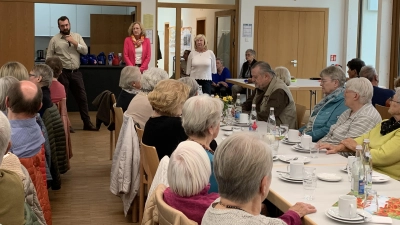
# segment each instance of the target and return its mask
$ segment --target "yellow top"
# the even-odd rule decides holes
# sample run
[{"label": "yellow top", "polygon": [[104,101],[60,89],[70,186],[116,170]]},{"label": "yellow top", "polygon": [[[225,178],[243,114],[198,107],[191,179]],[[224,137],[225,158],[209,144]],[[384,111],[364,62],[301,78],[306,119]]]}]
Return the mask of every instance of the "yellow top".
[{"label": "yellow top", "polygon": [[378,123],[373,129],[359,137],[354,139],[358,144],[362,145],[364,139],[369,139],[370,142],[369,145],[372,157],[372,161],[374,170],[387,175],[393,178],[393,179],[400,180],[400,128],[389,133],[385,135],[380,134],[381,127],[381,123]]}]

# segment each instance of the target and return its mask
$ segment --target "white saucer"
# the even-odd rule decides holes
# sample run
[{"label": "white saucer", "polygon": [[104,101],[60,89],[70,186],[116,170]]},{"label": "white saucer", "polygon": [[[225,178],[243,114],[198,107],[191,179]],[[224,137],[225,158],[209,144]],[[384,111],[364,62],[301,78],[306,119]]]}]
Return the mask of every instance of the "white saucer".
[{"label": "white saucer", "polygon": [[227,136],[228,136],[232,135],[232,131],[227,131],[229,132],[225,132],[224,135]]},{"label": "white saucer", "polygon": [[297,183],[301,183],[304,181],[300,180],[296,180],[288,179],[282,176],[284,174],[279,174],[278,177],[280,179],[288,182]]},{"label": "white saucer", "polygon": [[232,131],[233,130],[232,126],[225,126],[220,128],[222,129],[220,130],[227,131]]},{"label": "white saucer", "polygon": [[374,171],[372,177],[372,183],[382,183],[386,182],[390,180],[390,177],[384,174],[379,173]]},{"label": "white saucer", "polygon": [[294,145],[301,142],[300,139],[297,141],[293,142],[287,141],[289,140],[285,138],[285,139],[282,140],[282,143],[289,145]]},{"label": "white saucer", "polygon": [[243,123],[235,122],[234,125],[236,126],[245,127],[249,126],[249,123]]},{"label": "white saucer", "polygon": [[360,216],[360,214],[365,216],[367,221],[371,219],[372,217],[373,216],[369,213],[361,209],[357,209],[357,216],[353,218],[345,218],[340,216],[339,213],[339,208],[337,207],[330,207],[326,212],[328,215],[333,217],[334,218],[338,219],[342,221],[348,222],[352,222],[357,221],[357,222],[361,221],[364,222],[364,220],[362,216]]},{"label": "white saucer", "polygon": [[294,178],[290,177],[290,174],[288,173],[281,173],[280,175],[284,178],[290,180],[302,182],[304,180],[301,178]]},{"label": "white saucer", "polygon": [[339,181],[343,179],[342,178],[341,176],[334,173],[320,173],[316,174],[319,179],[324,181],[333,182]]},{"label": "white saucer", "polygon": [[311,151],[309,149],[305,149],[299,146],[299,145],[295,145],[291,147],[291,149],[296,151],[305,153],[309,153]]},{"label": "white saucer", "polygon": [[[295,155],[280,155],[279,158],[281,161],[289,163],[292,161],[302,162],[307,163],[308,163],[312,160],[308,157],[301,156]],[[299,159],[295,160],[291,160],[294,159],[296,157]]]},{"label": "white saucer", "polygon": [[347,220],[342,220],[332,216],[328,213],[328,210],[327,212],[326,210],[325,215],[328,217],[333,220],[344,223],[353,224],[360,224],[365,222],[362,220],[353,221]]}]

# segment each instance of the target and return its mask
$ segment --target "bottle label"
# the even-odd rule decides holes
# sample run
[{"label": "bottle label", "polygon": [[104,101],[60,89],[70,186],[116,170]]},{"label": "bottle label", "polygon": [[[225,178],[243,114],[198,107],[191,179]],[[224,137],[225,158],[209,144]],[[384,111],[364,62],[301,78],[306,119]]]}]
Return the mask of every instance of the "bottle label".
[{"label": "bottle label", "polygon": [[365,194],[364,193],[364,184],[365,186],[364,180],[359,180],[358,190],[358,194],[361,195]]},{"label": "bottle label", "polygon": [[240,111],[236,111],[235,114],[235,119],[238,120],[240,119],[240,114],[241,112]]}]

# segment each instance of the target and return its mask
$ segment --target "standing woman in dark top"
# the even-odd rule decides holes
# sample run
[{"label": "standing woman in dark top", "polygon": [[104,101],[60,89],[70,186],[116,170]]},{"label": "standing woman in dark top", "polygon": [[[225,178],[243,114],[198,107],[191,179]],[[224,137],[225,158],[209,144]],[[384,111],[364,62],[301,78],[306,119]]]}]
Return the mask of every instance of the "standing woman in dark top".
[{"label": "standing woman in dark top", "polygon": [[155,147],[157,151],[160,161],[165,155],[170,156],[179,143],[187,139],[188,138],[182,126],[181,118],[182,108],[189,95],[189,86],[177,80],[170,79],[161,81],[156,85],[153,91],[148,94],[148,98],[153,110],[153,114],[147,122],[144,129],[144,133],[142,138],[142,142],[147,145]]},{"label": "standing woman in dark top", "polygon": [[49,89],[52,83],[53,75],[53,71],[48,65],[44,64],[38,64],[40,65],[35,65],[29,74],[29,80],[37,85],[41,88],[43,94],[42,101],[42,106],[40,110],[39,111],[40,116],[42,116],[46,109],[50,108],[53,104],[51,98],[50,89]]},{"label": "standing woman in dark top", "polygon": [[139,68],[137,67],[131,66],[127,66],[122,69],[120,78],[119,85],[122,89],[118,97],[118,99],[116,105],[117,107],[121,107],[124,113],[126,111],[132,99],[134,98],[141,87],[140,81],[141,77],[141,73]]},{"label": "standing woman in dark top", "polygon": [[[252,83],[252,78],[251,69],[253,65],[258,61],[256,59],[255,61],[256,54],[255,50],[251,49],[247,49],[245,53],[245,56],[246,60],[243,64],[241,68],[241,70],[239,74],[238,79],[247,79],[249,83]],[[244,89],[244,88],[238,85],[233,85],[232,88],[232,96],[234,100],[235,101],[236,101],[237,93],[241,93]]]}]

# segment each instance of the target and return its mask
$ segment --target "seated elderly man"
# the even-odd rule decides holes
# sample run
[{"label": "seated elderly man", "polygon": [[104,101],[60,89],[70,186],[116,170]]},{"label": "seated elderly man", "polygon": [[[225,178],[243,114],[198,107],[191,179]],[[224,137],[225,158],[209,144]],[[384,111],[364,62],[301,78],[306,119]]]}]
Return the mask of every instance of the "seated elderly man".
[{"label": "seated elderly man", "polygon": [[356,145],[362,145],[365,138],[370,140],[369,146],[371,155],[373,162],[373,169],[381,173],[388,175],[394,179],[400,180],[400,122],[400,88],[396,88],[396,93],[390,100],[390,107],[388,111],[392,116],[389,120],[384,120],[376,125],[373,129],[354,139],[348,138],[342,141],[338,145],[324,144],[319,147],[327,149],[327,154],[333,154],[343,152],[355,152]]},{"label": "seated elderly man", "polygon": [[162,69],[152,67],[154,68],[150,68],[143,73],[140,81],[141,87],[140,91],[137,94],[131,101],[125,113],[129,116],[131,116],[136,123],[138,123],[141,128],[144,128],[146,123],[152,114],[153,113],[153,109],[148,99],[147,95],[152,91],[159,81],[168,79],[169,77],[166,71]]},{"label": "seated elderly man", "polygon": [[6,99],[6,105],[8,109],[8,113],[7,115],[11,125],[12,134],[11,137],[12,145],[10,151],[20,158],[29,158],[35,155],[40,151],[45,140],[43,136],[40,128],[36,121],[36,115],[42,105],[42,90],[36,85],[29,81],[21,81],[12,85],[9,90]]},{"label": "seated elderly man", "polygon": [[[255,50],[251,49],[247,49],[245,53],[245,56],[246,60],[242,65],[238,78],[241,79],[248,79],[248,83],[252,83],[252,72],[251,70],[254,65],[257,61],[255,58],[256,57],[256,53]],[[237,101],[236,100],[237,94],[242,92],[244,89],[244,88],[238,85],[234,85],[232,86],[232,90],[233,102]]]},{"label": "seated elderly man", "polygon": [[[376,109],[372,106],[371,101],[373,90],[371,82],[365,78],[350,79],[346,84],[346,87],[344,92],[345,104],[349,108],[341,114],[337,122],[333,125],[331,127],[327,135],[320,140],[320,143],[325,143],[337,145],[343,140],[347,138],[355,138],[360,136],[374,127],[381,122],[382,118]],[[343,156],[347,156],[344,152],[340,152]]]},{"label": "seated elderly man", "polygon": [[268,121],[270,111],[270,107],[274,107],[274,111],[277,125],[284,124],[288,124],[289,128],[293,129],[297,127],[296,107],[291,93],[288,87],[282,80],[278,79],[268,63],[259,60],[252,68],[251,71],[253,77],[252,79],[256,88],[254,93],[243,105],[243,111],[251,111],[251,104],[256,104],[257,120]]},{"label": "seated elderly man", "polygon": [[[25,199],[24,188],[21,180],[19,176],[15,173],[8,170],[0,169],[0,223],[5,224],[10,224],[21,225],[25,224],[24,215],[24,203]],[[0,112],[0,167],[3,161],[3,157],[11,147],[10,137],[11,135],[10,123],[4,114]]]},{"label": "seated elderly man", "polygon": [[29,80],[37,85],[41,88],[42,92],[42,106],[39,111],[40,116],[42,117],[45,111],[52,106],[53,106],[52,99],[51,101],[50,87],[52,83],[53,77],[53,71],[48,65],[44,64],[39,64],[34,66],[34,67],[30,73]]},{"label": "seated elderly man", "polygon": [[116,104],[117,107],[121,107],[124,113],[126,111],[131,101],[136,95],[139,92],[141,85],[140,86],[141,73],[139,68],[135,66],[127,66],[122,69],[120,78],[119,85],[122,89],[118,97]]},{"label": "seated elderly man", "polygon": [[320,84],[322,88],[322,91],[325,96],[319,103],[315,105],[307,124],[299,129],[299,133],[305,133],[308,135],[312,136],[312,141],[315,142],[319,141],[322,138],[328,133],[331,126],[337,122],[338,118],[347,108],[344,102],[344,85],[346,81],[345,73],[340,67],[334,66],[329,66],[321,71],[320,76],[322,78]]},{"label": "seated elderly man", "polygon": [[374,67],[370,66],[364,66],[359,73],[360,77],[364,77],[366,78],[372,83],[373,89],[372,105],[375,106],[375,104],[382,105],[380,106],[385,106],[388,99],[392,97],[395,93],[393,90],[389,89],[381,88],[378,86],[379,82],[379,77]]},{"label": "seated elderly man", "polygon": [[182,77],[184,78],[180,78],[178,81],[182,82],[190,87],[189,96],[189,98],[194,96],[198,95],[198,92],[199,86],[197,82],[194,78],[190,77]]},{"label": "seated elderly man", "polygon": [[268,195],[272,179],[271,173],[273,164],[271,150],[257,135],[250,133],[240,132],[234,134],[227,138],[218,146],[214,159],[214,173],[219,186],[219,193],[221,197],[211,204],[207,210],[202,220],[202,225],[231,225],[248,224],[257,225],[268,224],[283,225],[287,224],[292,225],[298,225],[302,224],[301,217],[317,211],[312,205],[304,203],[297,203],[288,209],[288,211],[278,218],[270,218],[260,214],[262,203]]}]

